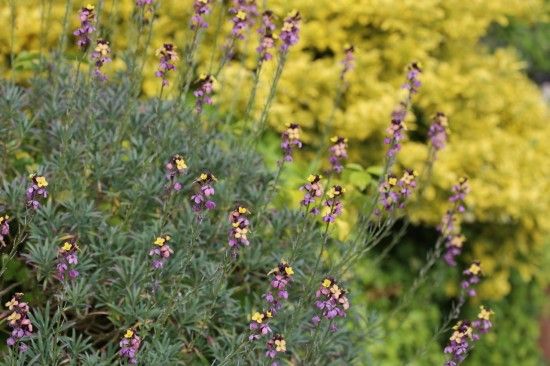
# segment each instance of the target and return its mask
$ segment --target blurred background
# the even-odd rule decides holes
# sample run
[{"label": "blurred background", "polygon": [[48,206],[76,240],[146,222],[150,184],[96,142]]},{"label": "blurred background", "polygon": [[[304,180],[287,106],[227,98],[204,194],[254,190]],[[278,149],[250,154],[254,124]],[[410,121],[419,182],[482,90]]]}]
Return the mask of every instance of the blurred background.
[{"label": "blurred background", "polygon": [[[472,317],[481,301],[495,309],[495,328],[473,352],[468,365],[550,365],[550,116],[550,0],[292,0],[259,1],[260,9],[268,8],[281,15],[295,8],[301,12],[304,22],[300,43],[291,52],[269,120],[272,131],[266,135],[260,149],[267,164],[273,165],[279,156],[278,134],[288,122],[297,122],[305,129],[306,157],[284,172],[284,193],[278,198],[281,205],[299,202],[297,188],[309,173],[329,165],[317,151],[326,147],[326,130],[349,138],[350,160],[342,178],[358,208],[365,197],[361,193],[379,170],[384,151],[382,140],[393,108],[399,102],[406,64],[416,60],[423,67],[422,87],[407,123],[409,132],[400,157],[400,165],[419,169],[427,154],[426,137],[430,119],[439,110],[449,116],[450,143],[439,156],[430,183],[409,209],[408,215],[413,224],[402,242],[386,254],[383,246],[354,269],[352,294],[355,304],[369,304],[361,311],[369,317],[355,325],[373,337],[359,340],[366,365],[371,358],[381,365],[396,365],[405,359],[415,359],[418,350],[429,344],[423,359],[413,365],[439,364],[442,346],[429,341],[435,329],[448,312],[461,273],[441,265],[433,276],[434,286],[424,289],[410,310],[385,324],[378,324],[375,314],[385,314],[413,280],[437,236],[435,228],[445,210],[448,190],[461,175],[470,177],[471,192],[464,227],[467,239],[461,265],[479,258],[486,273],[478,295],[464,312]],[[61,44],[65,46],[64,58],[75,61],[78,55],[71,33],[78,23],[77,11],[85,2],[59,0],[2,0],[0,7],[0,73],[23,84],[30,78],[45,71],[42,60]],[[158,94],[159,84],[154,75],[156,60],[153,50],[170,41],[182,48],[190,40],[189,19],[193,7],[190,0],[158,0],[158,9],[148,15],[153,26],[142,88],[143,98]],[[239,112],[244,110],[248,94],[231,92],[251,88],[257,39],[252,33],[242,44],[220,76],[215,105],[233,116],[228,122],[239,127]],[[115,58],[108,73],[114,74],[123,69],[134,9],[134,0],[94,0],[101,11],[101,35],[111,42]],[[219,1],[209,19],[208,33],[199,48],[200,60],[197,72],[207,72],[222,53],[230,27],[227,12],[230,2]],[[344,49],[350,43],[356,50],[356,67],[334,115],[334,124],[327,127],[336,96]],[[8,159],[32,172],[38,159],[31,151],[16,150]],[[353,227],[356,210],[350,206],[337,232],[344,239]],[[9,277],[31,276],[24,267],[10,267]],[[274,69],[272,64],[262,72],[263,86],[268,85]],[[67,8],[70,27],[64,40],[60,37]],[[268,91],[259,90],[258,110]]]}]

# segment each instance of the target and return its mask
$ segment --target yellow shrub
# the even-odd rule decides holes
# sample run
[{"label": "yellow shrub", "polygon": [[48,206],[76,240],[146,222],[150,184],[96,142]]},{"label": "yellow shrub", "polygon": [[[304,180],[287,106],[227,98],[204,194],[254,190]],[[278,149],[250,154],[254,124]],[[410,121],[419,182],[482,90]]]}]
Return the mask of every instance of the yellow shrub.
[{"label": "yellow shrub", "polygon": [[[510,49],[491,54],[478,42],[492,22],[505,23],[508,15],[531,20],[547,11],[542,0],[476,1],[448,0],[297,0],[293,1],[273,0],[268,3],[279,14],[285,14],[292,7],[300,10],[304,18],[301,41],[291,52],[269,120],[273,127],[280,130],[286,122],[297,121],[308,131],[316,130],[329,119],[339,74],[343,47],[349,43],[356,45],[357,68],[350,76],[350,87],[345,96],[344,109],[336,111],[334,126],[337,133],[350,137],[352,160],[366,166],[380,161],[384,151],[381,142],[392,109],[399,99],[405,65],[413,60],[420,61],[424,69],[421,92],[415,102],[415,115],[422,117],[408,122],[411,131],[425,125],[427,119],[437,111],[444,111],[450,119],[451,143],[440,156],[433,178],[433,188],[427,189],[410,214],[414,221],[437,223],[446,206],[446,192],[459,176],[465,174],[471,177],[472,192],[468,199],[472,214],[467,218],[477,235],[468,242],[472,255],[483,261],[490,279],[483,285],[482,293],[495,299],[509,292],[508,275],[515,268],[526,280],[535,274],[542,236],[550,227],[550,178],[550,128],[547,109],[537,89],[522,73],[522,64]],[[61,31],[65,1],[18,0],[14,51],[17,60],[26,51],[55,48]],[[151,52],[165,41],[173,42],[181,48],[189,39],[190,0],[163,0],[160,8],[145,69],[144,90],[148,96],[158,93],[159,83],[153,76],[156,61]],[[134,0],[104,0],[102,21],[115,20],[105,35],[112,42],[114,53],[128,47],[131,41],[129,26]],[[243,109],[247,97],[246,93],[231,93],[236,88],[247,91],[252,79],[251,71],[255,58],[251,56],[242,63],[232,62],[220,76],[222,88],[217,100],[226,107],[235,102]],[[400,158],[403,165],[419,168],[426,154],[426,145],[416,141],[405,142]],[[198,70],[208,70],[218,11],[210,16],[209,41],[198,51],[202,60]],[[262,78],[264,87],[259,90],[257,108],[265,99],[274,68],[271,64],[263,69]],[[0,52],[6,60],[11,47],[9,27],[5,26],[0,35]],[[10,25],[10,8],[4,5],[0,10],[0,24]],[[84,4],[75,3],[71,14],[69,32],[77,26],[76,9]],[[40,4],[52,4],[49,18],[41,22],[43,10]],[[319,144],[319,136],[305,134],[306,143]],[[245,47],[252,54],[257,41],[253,36]],[[224,41],[218,37],[218,51]],[[234,101],[236,94],[244,99]],[[29,76],[19,71],[18,77]]]}]

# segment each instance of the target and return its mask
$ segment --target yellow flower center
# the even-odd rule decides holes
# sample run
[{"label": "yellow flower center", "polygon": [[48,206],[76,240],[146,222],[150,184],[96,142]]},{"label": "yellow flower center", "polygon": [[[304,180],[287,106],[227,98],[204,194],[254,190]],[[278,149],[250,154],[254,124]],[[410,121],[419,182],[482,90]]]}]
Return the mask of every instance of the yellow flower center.
[{"label": "yellow flower center", "polygon": [[166,240],[164,239],[166,238],[161,237],[157,237],[154,243],[155,245],[162,246],[164,245]]},{"label": "yellow flower center", "polygon": [[68,242],[65,242],[62,247],[62,250],[66,252],[71,250],[72,248],[72,244]]},{"label": "yellow flower center", "polygon": [[288,276],[292,276],[294,273],[293,269],[291,268],[293,267],[287,267],[286,266],[285,271]]},{"label": "yellow flower center", "polygon": [[130,329],[128,329],[124,335],[125,338],[132,338],[134,335],[134,331]]},{"label": "yellow flower center", "polygon": [[245,20],[246,18],[246,13],[243,11],[241,10],[240,9],[236,15],[237,18],[241,20]]},{"label": "yellow flower center", "polygon": [[474,263],[469,267],[468,271],[469,270],[473,275],[477,275],[481,272],[481,268],[478,264]]},{"label": "yellow flower center", "polygon": [[260,324],[263,322],[264,315],[262,313],[256,312],[252,315],[252,320],[255,321]]},{"label": "yellow flower center", "polygon": [[239,213],[244,214],[248,212],[248,210],[247,209],[243,207],[239,207],[238,210]]},{"label": "yellow flower center", "polygon": [[322,286],[326,288],[330,287],[332,283],[333,282],[329,279],[324,279],[323,283],[322,281]]},{"label": "yellow flower center", "polygon": [[279,352],[285,352],[286,350],[286,341],[284,340],[275,340],[276,351]]},{"label": "yellow flower center", "polygon": [[176,159],[176,166],[178,170],[182,170],[187,168],[187,166],[184,160],[182,159]]},{"label": "yellow flower center", "polygon": [[39,176],[34,179],[36,179],[36,183],[38,186],[39,187],[44,187],[48,186],[48,183],[44,176]]}]

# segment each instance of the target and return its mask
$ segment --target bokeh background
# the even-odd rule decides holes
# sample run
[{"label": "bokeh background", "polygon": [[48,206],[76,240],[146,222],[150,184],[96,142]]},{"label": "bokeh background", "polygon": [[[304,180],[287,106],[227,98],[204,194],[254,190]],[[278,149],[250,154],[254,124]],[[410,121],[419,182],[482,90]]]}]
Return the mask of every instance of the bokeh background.
[{"label": "bokeh background", "polygon": [[[404,166],[420,168],[428,152],[425,143],[429,120],[438,110],[448,114],[451,134],[449,146],[440,154],[430,184],[416,200],[407,213],[413,224],[405,238],[380,261],[368,257],[355,270],[352,281],[356,303],[369,304],[364,313],[386,312],[415,276],[436,236],[435,228],[446,207],[446,192],[461,174],[470,177],[472,192],[467,201],[469,208],[464,227],[467,238],[463,263],[479,258],[487,275],[480,288],[480,297],[468,306],[474,314],[481,300],[496,311],[495,332],[487,335],[468,361],[470,365],[550,365],[550,303],[548,293],[550,277],[550,121],[550,0],[293,0],[258,1],[281,15],[294,8],[303,14],[303,30],[299,44],[291,52],[269,120],[272,131],[266,135],[260,149],[269,164],[278,159],[278,134],[287,122],[298,122],[305,129],[306,157],[285,172],[283,190],[278,200],[283,205],[298,201],[296,189],[312,168],[320,169],[318,149],[325,147],[323,131],[327,129],[349,138],[351,157],[343,178],[359,207],[364,190],[384,153],[382,139],[393,107],[399,102],[405,66],[415,60],[423,66],[423,86],[407,122],[409,135],[399,159]],[[64,15],[68,6],[72,30],[77,26],[77,9],[86,4],[75,1],[54,0],[2,0],[0,7],[0,73],[23,83],[39,71],[40,59],[59,46]],[[425,289],[411,310],[382,326],[373,319],[356,326],[376,331],[376,341],[364,342],[365,361],[371,356],[383,365],[396,365],[428,343],[434,329],[448,311],[459,274],[440,267],[434,277],[444,292]],[[158,94],[159,83],[154,77],[155,64],[154,49],[166,41],[184,46],[190,37],[188,22],[192,9],[191,0],[162,0],[155,17],[142,88],[143,98]],[[251,88],[257,38],[251,34],[219,77],[219,88],[215,100],[221,109],[242,111],[249,95],[231,91]],[[134,5],[134,0],[95,0],[101,8],[102,36],[111,42],[115,61],[108,66],[110,74],[125,67],[123,62]],[[220,57],[230,24],[219,5],[209,17],[210,28],[199,50],[199,71],[208,71],[212,60]],[[338,83],[344,47],[349,44],[355,45],[357,62],[332,124],[328,126]],[[17,150],[9,159],[32,170],[36,160],[32,151]],[[354,225],[355,210],[351,207],[339,227],[338,235],[345,237]],[[441,362],[441,346],[431,345],[423,365]],[[69,34],[64,58],[76,60],[77,54]],[[262,72],[263,85],[269,85],[272,64]],[[268,92],[259,90],[258,109]],[[10,276],[23,275],[15,269]]]}]

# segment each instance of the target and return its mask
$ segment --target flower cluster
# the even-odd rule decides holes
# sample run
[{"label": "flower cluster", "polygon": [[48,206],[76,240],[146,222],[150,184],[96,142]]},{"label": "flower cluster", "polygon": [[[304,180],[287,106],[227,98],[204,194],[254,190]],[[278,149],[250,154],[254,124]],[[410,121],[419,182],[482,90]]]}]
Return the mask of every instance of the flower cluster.
[{"label": "flower cluster", "polygon": [[196,212],[200,212],[214,209],[216,206],[215,202],[208,198],[215,194],[215,191],[212,185],[217,180],[213,174],[209,173],[203,173],[194,181],[199,185],[199,189],[196,194],[192,195],[191,199],[193,202],[193,210]]},{"label": "flower cluster", "polygon": [[249,329],[251,330],[251,335],[249,336],[249,340],[252,341],[259,339],[264,336],[272,332],[272,331],[269,325],[269,322],[272,317],[271,311],[261,312],[256,312],[252,314],[251,321],[249,325]]},{"label": "flower cluster", "polygon": [[45,177],[36,174],[32,174],[29,178],[30,178],[32,182],[30,186],[26,191],[27,207],[32,208],[36,210],[40,207],[40,202],[37,200],[41,197],[46,199],[48,195],[47,187],[48,183]]},{"label": "flower cluster", "polygon": [[73,33],[77,38],[76,44],[80,49],[85,50],[89,46],[91,41],[90,34],[96,30],[94,25],[95,19],[95,6],[88,4],[79,11],[80,27],[76,29]]},{"label": "flower cluster", "polygon": [[380,203],[384,210],[389,213],[396,209],[396,208],[403,209],[408,198],[414,191],[417,185],[416,179],[419,175],[416,171],[407,169],[403,174],[399,181],[395,175],[389,174],[386,179],[381,184],[379,188],[380,198],[379,197]]},{"label": "flower cluster", "polygon": [[2,215],[4,216],[0,216],[0,246],[5,246],[4,237],[8,235],[10,230],[9,225],[9,216],[7,215]]},{"label": "flower cluster", "polygon": [[152,267],[155,269],[159,269],[163,267],[168,259],[174,252],[168,243],[172,238],[168,235],[164,235],[156,238],[153,244],[153,248],[149,251],[149,255],[153,258]]},{"label": "flower cluster", "polygon": [[450,198],[450,200],[453,204],[453,206],[443,217],[442,223],[438,226],[438,230],[445,239],[445,252],[443,256],[444,261],[450,266],[456,266],[456,257],[461,254],[463,245],[466,238],[461,232],[460,218],[458,214],[464,211],[464,200],[469,190],[466,178],[460,178],[458,184],[454,185],[452,189],[453,194]]},{"label": "flower cluster", "polygon": [[466,290],[468,295],[472,297],[476,296],[476,290],[472,287],[476,284],[479,283],[482,273],[479,261],[476,261],[471,264],[469,268],[463,271],[464,278],[461,283],[461,287]]},{"label": "flower cluster", "polygon": [[238,253],[241,246],[249,246],[249,241],[247,236],[249,231],[249,226],[250,224],[247,215],[251,213],[247,208],[239,206],[229,214],[229,220],[231,227],[229,233],[228,243],[232,250],[232,255],[235,259],[238,255]]},{"label": "flower cluster", "polygon": [[447,142],[448,136],[448,122],[447,118],[445,114],[441,112],[437,112],[437,113],[433,120],[428,132],[428,136],[429,140],[434,152],[438,152],[444,148]]},{"label": "flower cluster", "polygon": [[177,154],[172,156],[170,160],[166,163],[165,168],[166,172],[165,177],[169,182],[167,186],[167,190],[180,191],[182,188],[182,184],[175,179],[180,175],[184,174],[188,167],[183,157]]},{"label": "flower cluster", "polygon": [[287,125],[287,129],[282,133],[282,139],[281,146],[284,155],[283,160],[286,162],[292,162],[292,153],[294,148],[300,149],[302,146],[302,142],[300,139],[300,125],[293,123]]},{"label": "flower cluster", "polygon": [[191,20],[191,28],[195,30],[202,28],[208,28],[208,24],[203,17],[211,12],[210,6],[211,0],[195,0],[193,5],[194,9],[194,13]]},{"label": "flower cluster", "polygon": [[387,136],[384,140],[384,144],[390,145],[387,153],[387,157],[394,158],[401,148],[401,142],[404,138],[404,133],[407,128],[405,124],[405,118],[407,109],[406,105],[401,104],[397,109],[392,112],[391,121],[390,126],[386,130]]},{"label": "flower cluster", "polygon": [[353,70],[355,66],[355,56],[354,54],[355,50],[353,45],[347,46],[344,51],[346,53],[342,62],[343,67],[340,76],[341,80],[345,80],[344,79],[347,73]]},{"label": "flower cluster", "polygon": [[494,314],[492,310],[488,310],[481,306],[477,319],[471,322],[465,321],[459,321],[453,328],[453,332],[446,347],[445,346],[444,353],[450,354],[450,358],[446,361],[445,366],[457,366],[463,362],[472,348],[474,342],[480,339],[480,334],[485,334],[491,329],[492,325],[490,318]]},{"label": "flower cluster", "polygon": [[280,37],[282,43],[280,47],[281,52],[286,53],[290,47],[297,43],[299,39],[299,27],[301,18],[300,13],[296,11],[292,11],[285,19],[281,32]]},{"label": "flower cluster", "polygon": [[309,208],[310,206],[315,203],[315,200],[322,197],[323,193],[323,187],[321,184],[322,175],[310,175],[307,179],[307,183],[299,188],[305,192],[304,197],[300,203],[307,208],[305,210],[315,215],[319,212],[319,208],[313,207],[310,211]]},{"label": "flower cluster", "polygon": [[212,100],[210,96],[213,92],[215,80],[215,78],[211,75],[202,74],[199,78],[197,88],[194,92],[194,96],[196,97],[195,106],[195,112],[199,114],[201,113],[205,104],[210,105],[212,104]]},{"label": "flower cluster", "polygon": [[165,43],[164,45],[156,50],[156,56],[159,57],[159,63],[158,68],[155,74],[156,77],[162,78],[162,85],[166,87],[169,83],[167,77],[167,73],[172,70],[175,70],[175,64],[179,59],[178,55],[176,51],[176,46],[170,43]]},{"label": "flower cluster", "polygon": [[57,260],[57,277],[61,282],[67,278],[66,274],[68,273],[68,279],[74,279],[78,277],[80,273],[76,270],[76,266],[78,263],[78,258],[77,253],[79,248],[78,247],[76,238],[74,236],[68,240],[64,242],[61,246],[58,251]]},{"label": "flower cluster", "polygon": [[119,356],[127,359],[128,363],[133,365],[137,364],[137,353],[139,349],[141,343],[141,339],[133,329],[128,329],[119,344],[120,348],[119,352]]},{"label": "flower cluster", "polygon": [[258,30],[258,32],[260,35],[260,43],[256,50],[259,56],[259,62],[267,61],[271,60],[273,56],[269,51],[274,48],[277,37],[273,32],[276,27],[273,21],[273,13],[268,10],[262,13],[262,21],[261,25]]},{"label": "flower cluster", "polygon": [[329,160],[332,167],[333,172],[338,174],[338,173],[342,172],[343,168],[342,161],[348,157],[347,152],[347,138],[336,136],[331,138],[332,145],[329,149],[330,155]]},{"label": "flower cluster", "polygon": [[[330,277],[326,277],[321,283],[320,287],[316,292],[316,297],[317,299],[315,305],[320,312],[321,313],[314,315],[311,321],[316,327],[321,321],[323,317],[328,320],[332,320],[336,317],[345,317],[350,305],[346,295],[347,291],[338,285],[334,278]],[[337,331],[335,324],[331,324],[331,331]]]},{"label": "flower cluster", "polygon": [[24,293],[15,293],[11,300],[5,304],[5,305],[11,313],[7,318],[8,324],[12,330],[7,340],[7,345],[11,347],[17,344],[20,352],[24,352],[29,348],[25,343],[21,342],[21,338],[32,335],[33,325],[28,317],[29,307],[27,303],[20,301]]},{"label": "flower cluster", "polygon": [[419,78],[420,74],[422,71],[420,67],[417,63],[413,63],[408,66],[407,79],[403,87],[405,89],[409,92],[409,97],[417,93],[421,85]]},{"label": "flower cluster", "polygon": [[[277,334],[267,341],[266,348],[266,356],[272,359],[274,359],[279,353],[283,353],[286,352],[286,341],[283,336]],[[275,362],[270,365],[273,366],[277,366],[278,364],[279,363]]]},{"label": "flower cluster", "polygon": [[269,291],[264,295],[265,300],[270,304],[270,312],[275,315],[282,307],[282,302],[288,299],[288,292],[286,288],[292,281],[292,277],[294,274],[293,268],[287,263],[283,261],[275,268],[268,273],[274,275],[271,279],[271,287],[275,292]]},{"label": "flower cluster", "polygon": [[332,186],[327,193],[328,198],[324,203],[325,208],[323,214],[322,220],[327,223],[333,223],[337,216],[341,215],[343,211],[343,203],[341,199],[346,189],[338,185]]},{"label": "flower cluster", "polygon": [[108,78],[101,70],[104,64],[112,61],[109,56],[111,52],[108,41],[101,39],[99,39],[95,48],[91,55],[92,59],[95,64],[94,74],[99,80],[104,81]]},{"label": "flower cluster", "polygon": [[232,36],[238,39],[244,39],[244,32],[246,28],[252,26],[254,23],[254,18],[258,15],[257,8],[255,0],[233,0],[233,7],[228,10],[233,16],[232,20],[233,24],[232,30],[231,32]]}]

